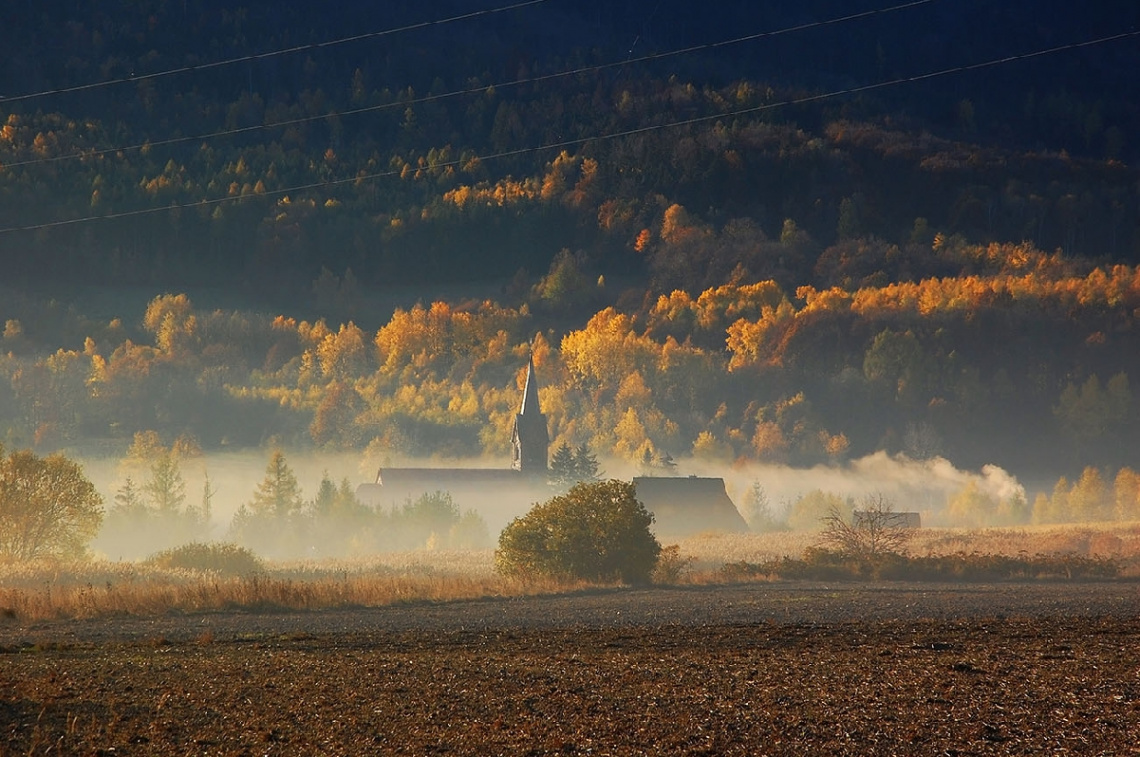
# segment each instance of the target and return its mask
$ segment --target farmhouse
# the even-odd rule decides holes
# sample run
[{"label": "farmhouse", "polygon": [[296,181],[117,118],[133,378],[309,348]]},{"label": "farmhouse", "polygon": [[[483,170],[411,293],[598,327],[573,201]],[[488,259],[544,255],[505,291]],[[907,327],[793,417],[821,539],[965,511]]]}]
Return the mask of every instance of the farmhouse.
[{"label": "farmhouse", "polygon": [[[514,421],[511,440],[512,456],[510,468],[381,468],[374,482],[360,485],[356,493],[361,501],[372,506],[395,507],[426,493],[446,490],[461,508],[477,510],[494,530],[501,527],[514,517],[524,514],[534,504],[545,501],[557,493],[548,482],[549,436],[547,420],[540,407],[536,372],[532,359],[528,365],[521,407]],[[703,531],[745,532],[747,525],[728,496],[722,478],[690,477],[634,477],[638,498],[655,517],[654,531],[660,536],[682,536]]]},{"label": "farmhouse", "polygon": [[863,511],[855,510],[852,516],[852,523],[855,528],[861,528],[865,529],[871,527],[916,529],[921,527],[921,514],[917,512],[895,512]]}]

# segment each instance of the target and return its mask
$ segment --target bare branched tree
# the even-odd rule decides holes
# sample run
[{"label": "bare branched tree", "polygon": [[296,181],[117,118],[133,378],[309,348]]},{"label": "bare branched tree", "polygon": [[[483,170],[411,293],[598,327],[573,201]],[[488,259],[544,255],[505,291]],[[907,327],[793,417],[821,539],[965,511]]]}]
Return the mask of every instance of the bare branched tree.
[{"label": "bare branched tree", "polygon": [[893,511],[892,501],[880,494],[864,496],[849,523],[837,509],[833,507],[823,519],[824,526],[819,539],[823,546],[841,554],[865,558],[904,553],[914,532],[905,519]]}]

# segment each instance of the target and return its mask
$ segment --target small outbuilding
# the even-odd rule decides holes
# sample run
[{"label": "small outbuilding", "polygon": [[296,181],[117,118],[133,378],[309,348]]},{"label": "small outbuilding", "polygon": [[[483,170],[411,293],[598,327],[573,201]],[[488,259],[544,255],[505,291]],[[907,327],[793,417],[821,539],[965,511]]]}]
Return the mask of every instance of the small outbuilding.
[{"label": "small outbuilding", "polygon": [[884,528],[897,528],[916,529],[921,528],[921,515],[917,512],[881,512],[873,511],[854,511],[852,515],[852,525],[856,528],[867,528],[874,525]]}]

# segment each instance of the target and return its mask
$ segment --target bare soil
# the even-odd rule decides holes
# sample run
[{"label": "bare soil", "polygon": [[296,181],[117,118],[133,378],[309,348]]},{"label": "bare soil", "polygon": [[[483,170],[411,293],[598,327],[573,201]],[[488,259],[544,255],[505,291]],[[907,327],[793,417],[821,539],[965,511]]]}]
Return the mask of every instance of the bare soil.
[{"label": "bare soil", "polygon": [[647,754],[909,754],[1140,754],[1140,585],[1107,583],[969,585],[757,584],[723,587],[600,591],[567,596],[299,613],[235,613],[22,624],[13,619],[0,625],[0,754]]}]

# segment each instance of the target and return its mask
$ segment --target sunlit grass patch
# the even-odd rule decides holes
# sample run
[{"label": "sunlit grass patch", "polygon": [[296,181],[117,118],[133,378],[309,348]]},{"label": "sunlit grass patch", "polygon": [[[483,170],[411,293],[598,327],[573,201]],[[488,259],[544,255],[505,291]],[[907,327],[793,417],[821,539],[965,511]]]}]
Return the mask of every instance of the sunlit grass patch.
[{"label": "sunlit grass patch", "polygon": [[[916,528],[905,552],[911,556],[931,559],[970,556],[972,562],[993,558],[1085,558],[1098,561],[1112,561],[1118,577],[1140,577],[1140,523],[1127,522],[972,529],[950,528]],[[819,534],[808,532],[776,532],[749,534],[700,534],[681,540],[678,544],[681,556],[691,559],[691,568],[686,580],[692,583],[710,583],[729,577],[735,580],[747,575],[754,579],[777,577],[769,568],[785,560],[799,560],[819,541]],[[723,572],[727,566],[766,566],[764,570],[752,569]],[[1042,563],[1031,569],[1044,568]]]},{"label": "sunlit grass patch", "polygon": [[169,567],[162,561],[143,563],[88,562],[69,564],[43,562],[0,565],[0,612],[9,619],[21,621],[165,614],[169,612],[260,611],[300,611],[533,595],[575,590],[586,586],[581,582],[511,579],[494,574],[491,550],[470,552],[426,552],[382,555],[360,560],[299,561],[283,563],[265,562],[262,571],[230,576],[217,571]]},{"label": "sunlit grass patch", "polygon": [[[142,563],[101,561],[0,563],[0,624],[51,619],[158,615],[173,612],[196,613],[240,610],[266,612],[303,611],[538,595],[588,589],[588,582],[508,578],[495,573],[493,549],[383,553],[361,558],[262,562],[260,571],[226,573],[196,550],[188,550],[189,561],[158,559]],[[811,552],[819,534],[786,532],[762,534],[702,534],[683,539],[667,552],[670,564],[655,577],[660,584],[700,584],[829,576],[873,580],[1005,580],[1014,579],[1127,578],[1140,576],[1140,523],[979,529],[917,529],[904,557],[889,555],[881,565],[856,564]]]}]

